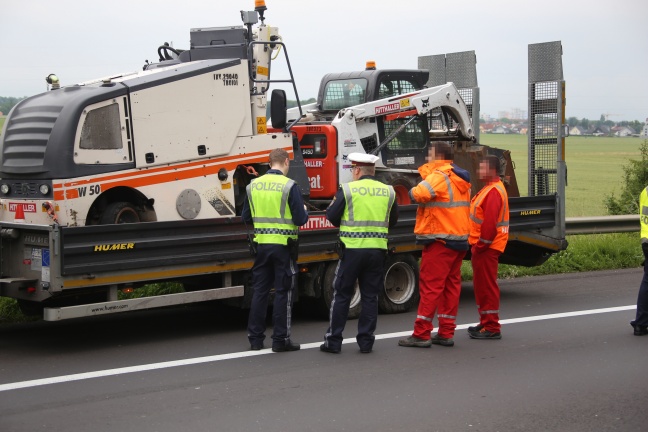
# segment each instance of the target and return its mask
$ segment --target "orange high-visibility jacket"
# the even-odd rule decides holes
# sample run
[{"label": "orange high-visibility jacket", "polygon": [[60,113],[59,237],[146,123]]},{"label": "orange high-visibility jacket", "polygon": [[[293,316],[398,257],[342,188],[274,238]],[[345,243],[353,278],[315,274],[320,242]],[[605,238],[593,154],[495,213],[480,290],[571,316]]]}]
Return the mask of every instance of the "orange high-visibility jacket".
[{"label": "orange high-visibility jacket", "polygon": [[[509,232],[509,219],[508,196],[505,188],[501,180],[497,180],[483,187],[471,201],[470,212],[470,237],[469,242],[471,245],[475,244],[479,241],[489,245],[489,248],[496,250],[500,252],[504,252],[508,240]],[[484,197],[493,189],[497,190],[502,200],[502,203],[496,223],[496,235],[494,239],[490,240],[481,238],[481,229],[484,217],[482,205]]]},{"label": "orange high-visibility jacket", "polygon": [[422,241],[433,240],[467,241],[469,236],[469,225],[470,183],[455,173],[449,161],[438,161],[428,163],[419,167],[419,172],[424,180],[410,190],[410,196],[412,200],[419,204],[414,231],[417,239]]}]

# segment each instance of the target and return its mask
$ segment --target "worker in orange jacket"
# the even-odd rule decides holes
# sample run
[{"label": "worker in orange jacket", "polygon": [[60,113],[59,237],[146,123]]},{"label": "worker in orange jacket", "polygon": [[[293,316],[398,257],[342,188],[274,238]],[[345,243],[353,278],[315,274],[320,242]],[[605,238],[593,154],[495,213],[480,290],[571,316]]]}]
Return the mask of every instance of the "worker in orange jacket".
[{"label": "worker in orange jacket", "polygon": [[[413,333],[410,337],[399,340],[399,345],[407,347],[429,347],[433,344],[449,347],[454,346],[454,336],[461,286],[461,263],[468,250],[470,189],[470,176],[468,172],[452,163],[452,146],[445,142],[436,142],[431,144],[427,162],[418,169],[423,181],[410,190],[410,198],[418,204],[415,228],[416,242],[423,245],[419,282],[420,300]],[[433,327],[432,321],[436,312],[439,324],[438,334],[431,338]]]},{"label": "worker in orange jacket", "polygon": [[472,199],[470,209],[470,230],[471,260],[473,271],[473,281],[475,298],[480,316],[480,325],[468,327],[469,336],[474,339],[501,339],[500,325],[499,321],[500,291],[497,283],[498,263],[499,256],[505,249],[508,240],[509,226],[509,218],[508,195],[499,175],[500,171],[500,161],[498,157],[489,154],[480,161],[478,171],[478,176],[485,185]]}]

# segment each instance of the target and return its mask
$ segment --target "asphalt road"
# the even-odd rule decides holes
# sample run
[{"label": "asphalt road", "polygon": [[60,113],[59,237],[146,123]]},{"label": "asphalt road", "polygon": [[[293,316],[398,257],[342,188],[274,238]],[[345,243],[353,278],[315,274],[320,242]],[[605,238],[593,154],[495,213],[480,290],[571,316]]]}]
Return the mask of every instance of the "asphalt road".
[{"label": "asphalt road", "polygon": [[477,320],[471,284],[464,284],[454,347],[398,348],[396,340],[411,331],[415,313],[380,316],[374,353],[360,354],[354,340],[356,321],[349,322],[345,336],[351,338],[338,356],[318,351],[327,323],[303,310],[296,310],[292,339],[302,343],[302,351],[290,353],[248,352],[245,313],[211,304],[51,323],[42,322],[0,327],[0,431],[92,431],[593,431],[648,431],[648,337],[633,337],[629,322],[633,317],[641,269],[502,280],[502,341],[469,340],[465,328]]}]

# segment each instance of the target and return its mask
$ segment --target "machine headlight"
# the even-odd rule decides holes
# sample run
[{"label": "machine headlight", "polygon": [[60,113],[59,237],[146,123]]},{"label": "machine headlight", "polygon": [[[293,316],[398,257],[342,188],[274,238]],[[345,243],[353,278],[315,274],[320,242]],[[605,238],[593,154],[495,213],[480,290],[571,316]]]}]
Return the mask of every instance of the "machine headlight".
[{"label": "machine headlight", "polygon": [[50,190],[49,186],[45,184],[41,184],[39,188],[39,190],[42,195],[46,195],[48,194]]},{"label": "machine headlight", "polygon": [[0,192],[5,195],[9,193],[10,189],[9,185],[7,184],[1,184],[0,187]]}]

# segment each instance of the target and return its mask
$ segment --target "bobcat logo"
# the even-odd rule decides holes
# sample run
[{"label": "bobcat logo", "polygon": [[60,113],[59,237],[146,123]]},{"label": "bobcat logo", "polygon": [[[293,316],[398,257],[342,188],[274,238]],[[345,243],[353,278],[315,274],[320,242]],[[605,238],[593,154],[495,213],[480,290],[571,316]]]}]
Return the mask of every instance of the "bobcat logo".
[{"label": "bobcat logo", "polygon": [[422,108],[428,108],[429,106],[429,97],[426,99],[422,99]]}]

